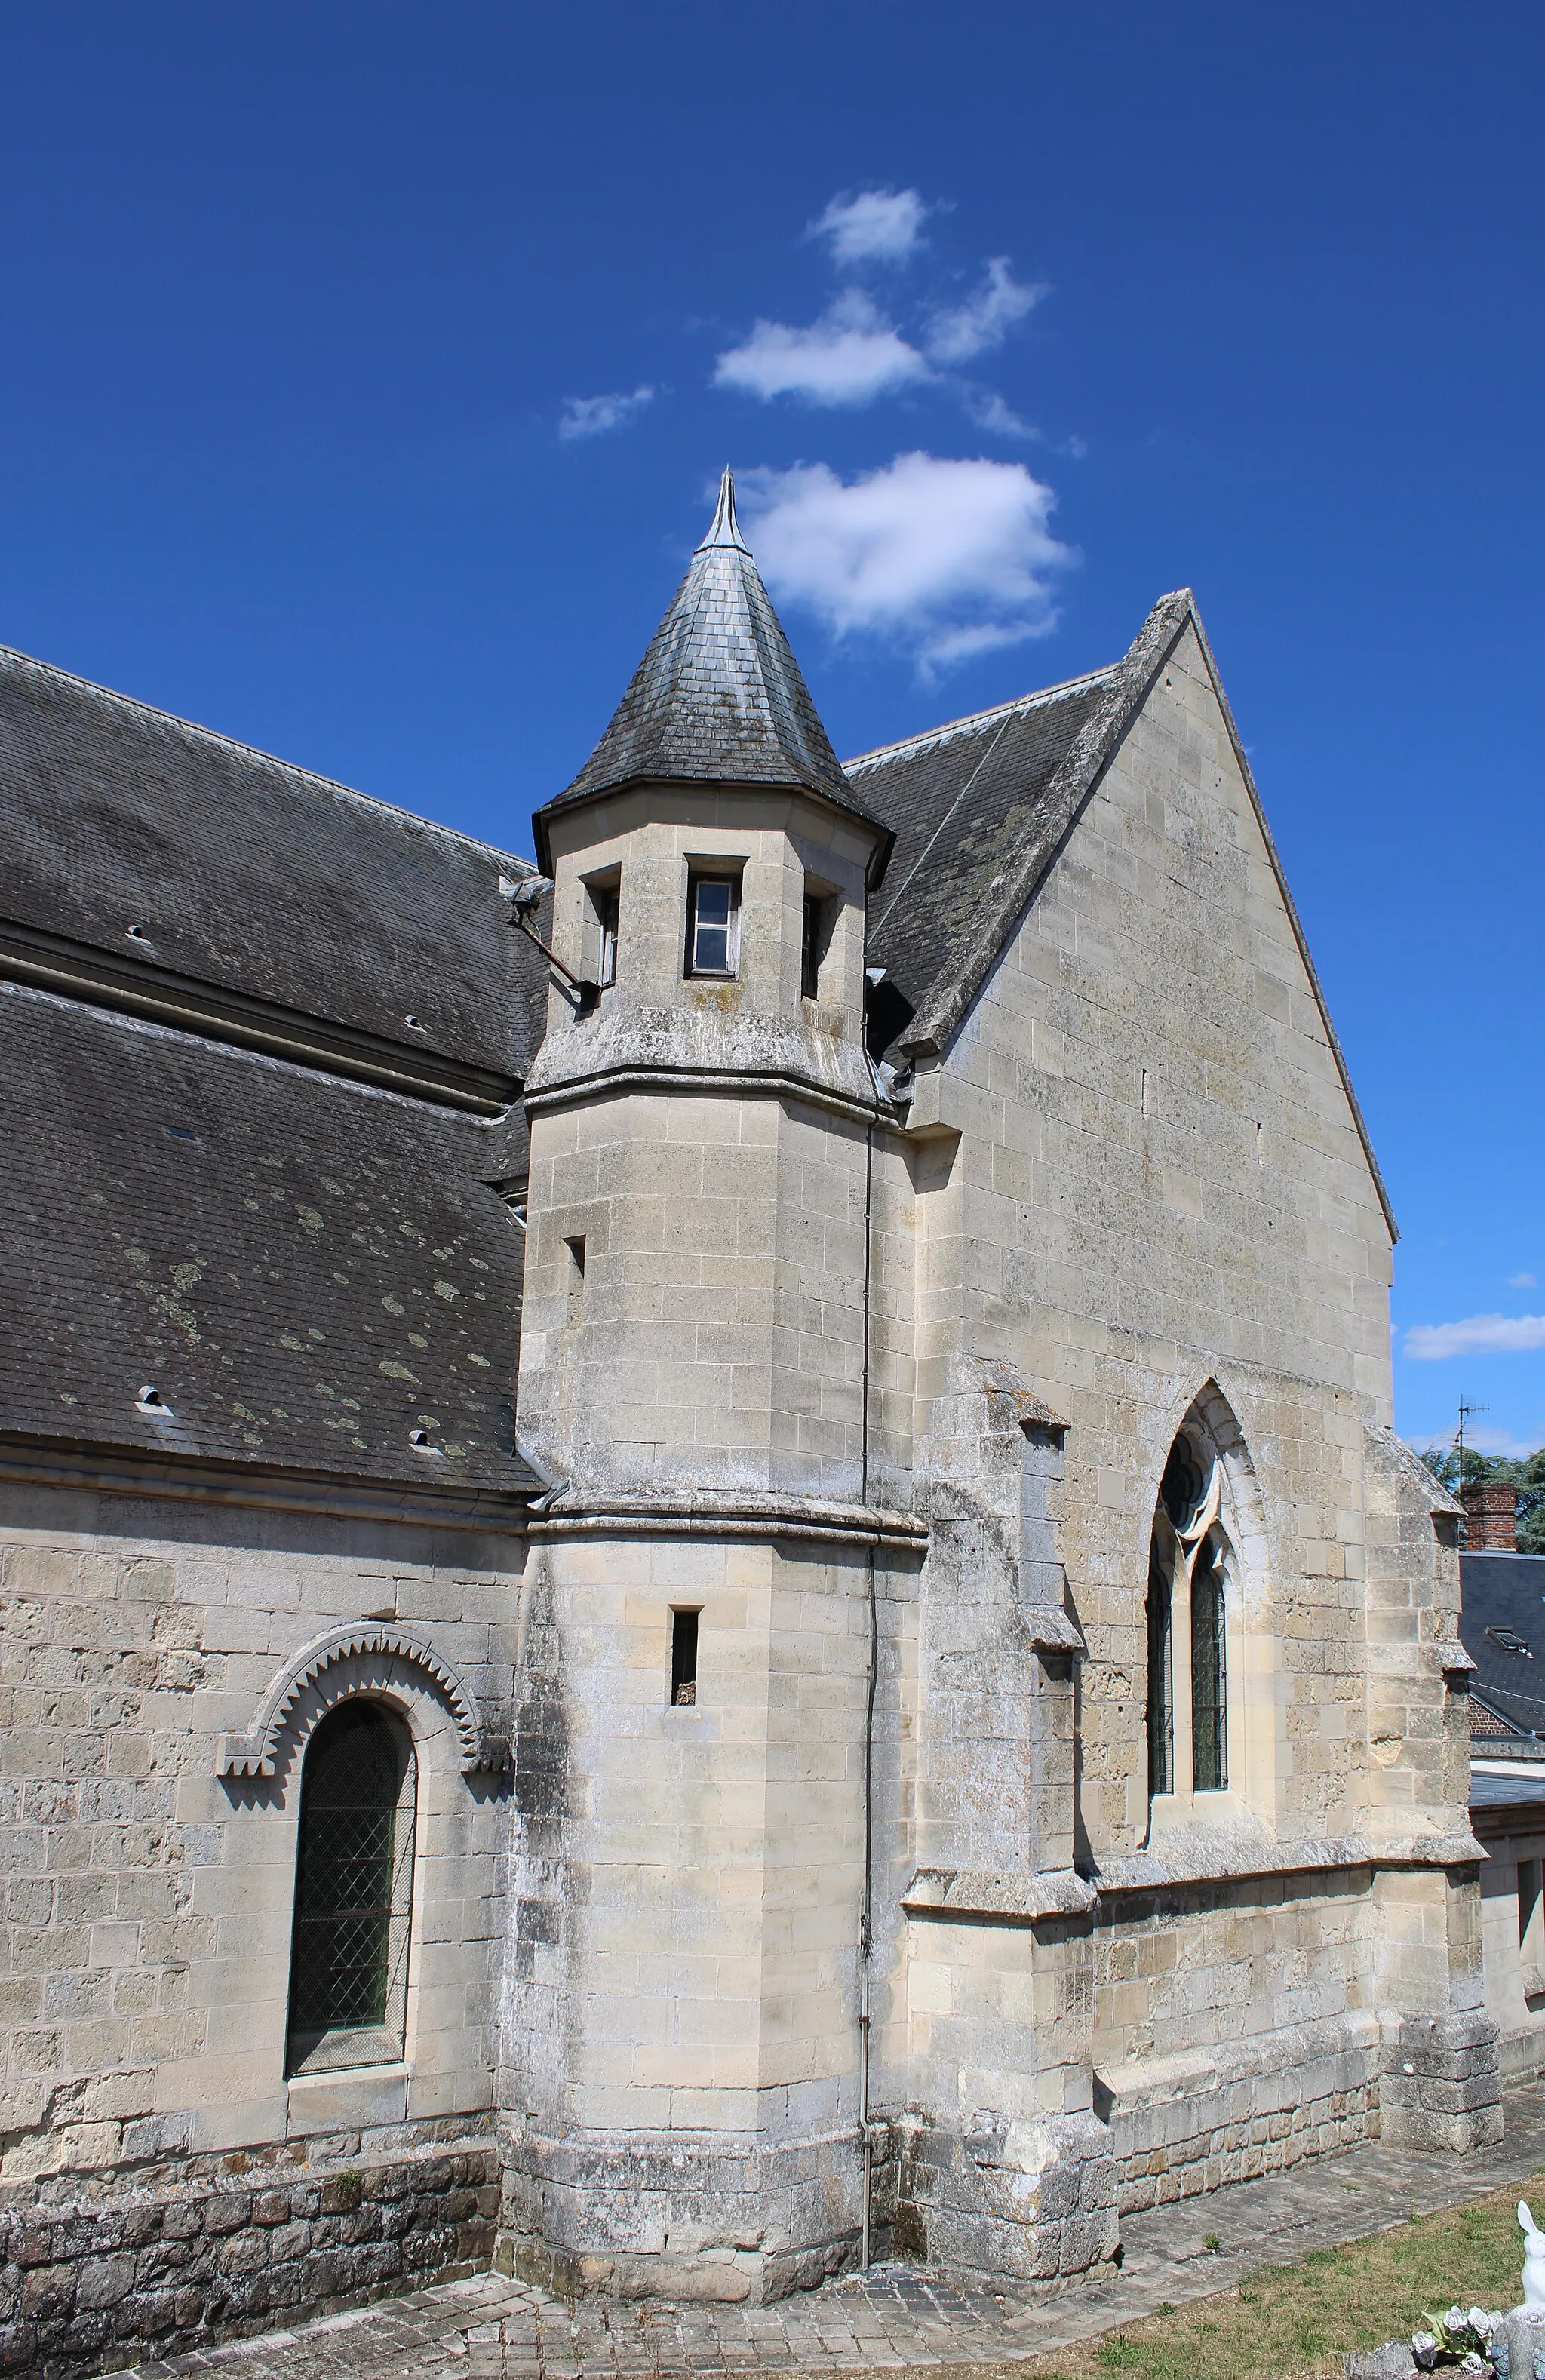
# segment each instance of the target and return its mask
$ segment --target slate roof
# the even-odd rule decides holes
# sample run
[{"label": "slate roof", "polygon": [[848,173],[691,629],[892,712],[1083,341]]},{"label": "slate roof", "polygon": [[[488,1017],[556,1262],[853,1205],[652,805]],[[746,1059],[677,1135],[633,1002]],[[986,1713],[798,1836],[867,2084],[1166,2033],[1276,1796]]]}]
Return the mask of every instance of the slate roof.
[{"label": "slate roof", "polygon": [[146,964],[370,1032],[414,1051],[429,1050],[519,1077],[545,1025],[546,972],[527,941],[511,930],[497,878],[530,872],[530,863],[0,647],[0,824],[6,846],[0,916],[133,958],[130,924],[143,928],[154,955]]},{"label": "slate roof", "polygon": [[845,776],[736,518],[732,474],[724,472],[714,523],[695,555],[604,734],[569,787],[535,815],[538,851],[546,864],[544,822],[558,810],[600,793],[642,779],[800,785],[867,818],[870,814]]},{"label": "slate roof", "polygon": [[851,778],[896,836],[884,886],[870,906],[867,957],[887,970],[889,996],[917,1014],[970,936],[980,897],[1040,820],[1048,785],[1083,727],[1099,707],[1113,673],[1105,670],[954,722],[847,763]]},{"label": "slate roof", "polygon": [[1461,1555],[1461,1640],[1477,1667],[1469,1682],[1470,1690],[1522,1734],[1545,1733],[1545,1556],[1466,1551]]},{"label": "slate roof", "polygon": [[[13,653],[0,650],[0,1430],[59,1444],[146,1451],[405,1485],[532,1490],[536,1476],[513,1449],[524,1233],[492,1183],[524,1180],[528,1145],[517,1092],[545,1023],[545,965],[512,926],[497,879],[529,873],[528,863]],[[237,997],[401,1050],[508,1081],[510,1105],[481,1116],[232,1045],[218,1019]],[[175,1029],[126,1014],[116,992],[76,999],[10,978],[22,935],[110,959],[116,983],[177,986],[212,1007],[211,1031]],[[144,1386],[155,1387],[165,1411],[140,1410]]]}]

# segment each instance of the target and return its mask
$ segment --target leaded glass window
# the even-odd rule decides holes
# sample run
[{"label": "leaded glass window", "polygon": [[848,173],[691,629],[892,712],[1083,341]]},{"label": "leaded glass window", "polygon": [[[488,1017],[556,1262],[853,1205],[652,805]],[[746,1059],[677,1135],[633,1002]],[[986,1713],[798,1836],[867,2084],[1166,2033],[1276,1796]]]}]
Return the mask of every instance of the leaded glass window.
[{"label": "leaded glass window", "polygon": [[396,1716],[379,1704],[363,1699],[346,1702],[320,1723],[310,1742],[302,1773],[290,1983],[287,2072],[394,2061],[402,2057],[411,1912],[416,1801],[416,1763],[408,1729]]},{"label": "leaded glass window", "polygon": [[1220,1549],[1210,1535],[1200,1546],[1191,1573],[1191,1609],[1193,1791],[1222,1791],[1227,1787],[1225,1606]]},{"label": "leaded glass window", "polygon": [[1227,1655],[1227,1586],[1232,1550],[1223,1518],[1223,1467],[1203,1431],[1188,1423],[1171,1448],[1159,1490],[1150,1542],[1147,1622],[1148,1648],[1147,1725],[1150,1798],[1225,1791],[1228,1785]]}]

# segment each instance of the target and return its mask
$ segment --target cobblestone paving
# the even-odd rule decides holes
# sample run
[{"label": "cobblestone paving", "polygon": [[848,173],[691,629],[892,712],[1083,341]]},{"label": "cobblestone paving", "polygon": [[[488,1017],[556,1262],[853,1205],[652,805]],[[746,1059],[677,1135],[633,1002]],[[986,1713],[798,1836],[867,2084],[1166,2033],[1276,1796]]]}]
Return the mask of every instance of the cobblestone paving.
[{"label": "cobblestone paving", "polygon": [[894,2264],[769,2307],[686,2306],[587,2300],[573,2308],[529,2285],[484,2275],[200,2354],[135,2367],[135,2380],[209,2373],[226,2380],[632,2380],[632,2375],[687,2375],[768,2371],[843,2373],[1008,2364],[1099,2334],[1128,2320],[1230,2287],[1251,2273],[1486,2194],[1545,2168],[1545,2089],[1533,2085],[1508,2095],[1506,2139],[1502,2146],[1466,2158],[1372,2146],[1126,2218],[1121,2267],[1044,2291],[979,2287]]}]

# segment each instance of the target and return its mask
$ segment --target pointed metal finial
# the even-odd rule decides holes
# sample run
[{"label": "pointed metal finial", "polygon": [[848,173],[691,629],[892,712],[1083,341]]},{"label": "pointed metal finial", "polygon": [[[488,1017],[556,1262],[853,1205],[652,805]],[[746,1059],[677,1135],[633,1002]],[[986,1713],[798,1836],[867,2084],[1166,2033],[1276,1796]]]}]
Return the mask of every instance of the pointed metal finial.
[{"label": "pointed metal finial", "polygon": [[723,472],[716,510],[711,528],[697,551],[701,552],[723,547],[734,548],[748,554],[750,551],[745,540],[736,518],[733,471],[727,466]]}]

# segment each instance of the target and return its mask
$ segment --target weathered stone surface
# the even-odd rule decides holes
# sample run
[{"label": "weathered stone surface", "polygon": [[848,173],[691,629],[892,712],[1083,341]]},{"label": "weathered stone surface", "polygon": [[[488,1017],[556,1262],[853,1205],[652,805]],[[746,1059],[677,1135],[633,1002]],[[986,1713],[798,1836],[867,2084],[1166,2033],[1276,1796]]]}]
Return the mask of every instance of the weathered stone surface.
[{"label": "weathered stone surface", "polygon": [[1348,2351],[1344,2358],[1344,2380],[1408,2380],[1417,2368],[1409,2342],[1396,2340],[1372,2350]]}]

